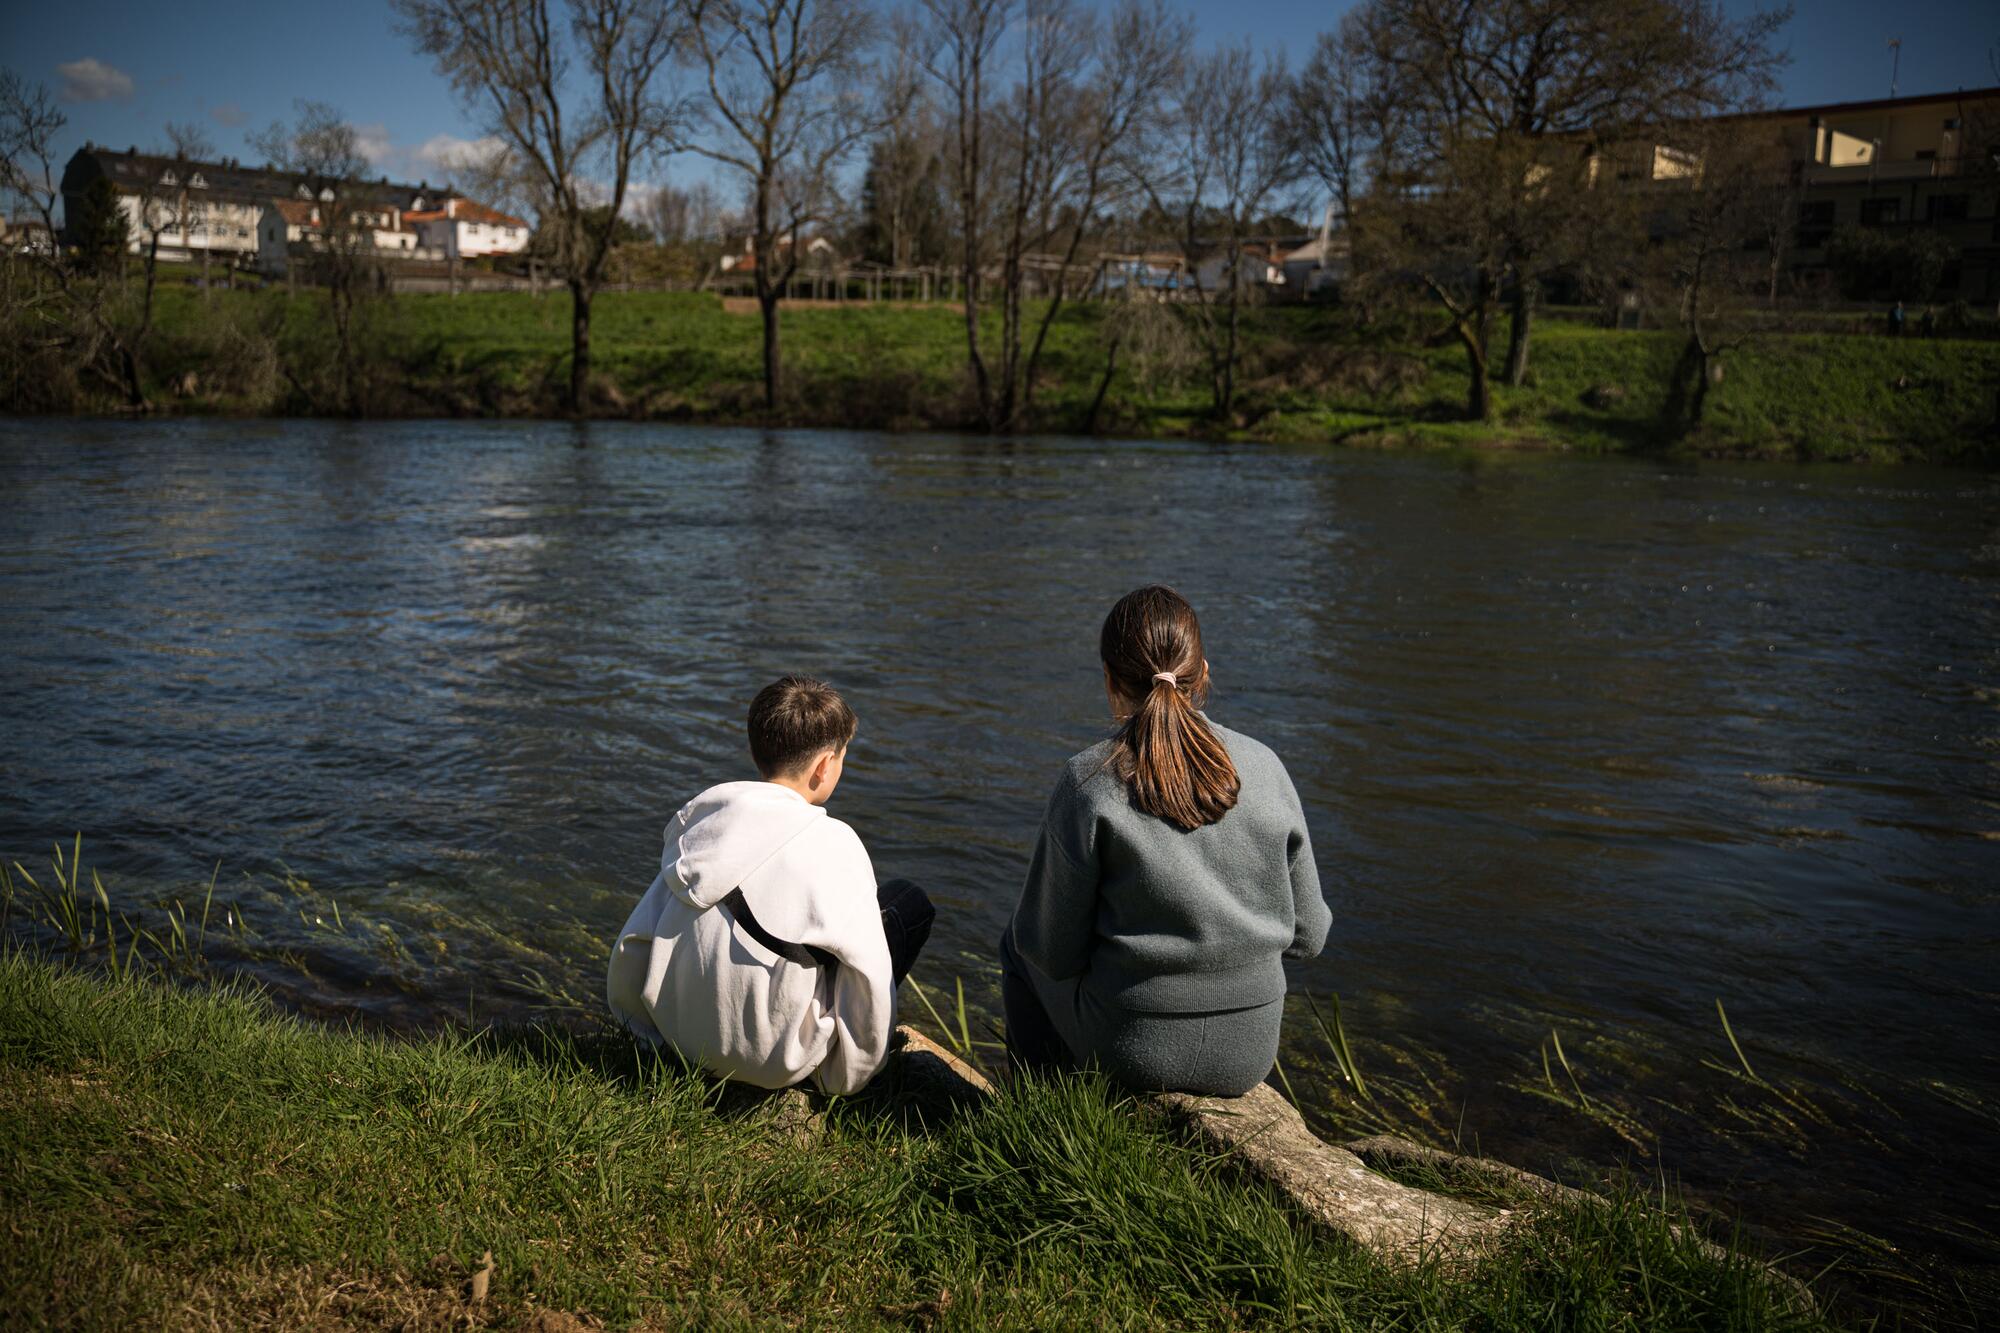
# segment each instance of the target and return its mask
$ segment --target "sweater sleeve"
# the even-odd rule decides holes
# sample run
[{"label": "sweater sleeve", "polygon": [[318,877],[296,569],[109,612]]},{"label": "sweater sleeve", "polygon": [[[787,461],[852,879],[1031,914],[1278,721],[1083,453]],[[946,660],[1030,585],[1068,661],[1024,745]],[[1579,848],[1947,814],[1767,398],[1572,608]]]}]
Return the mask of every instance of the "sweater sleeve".
[{"label": "sweater sleeve", "polygon": [[1095,941],[1099,882],[1092,814],[1082,797],[1073,774],[1065,770],[1050,799],[1011,928],[1014,949],[1052,980],[1067,980],[1087,972]]},{"label": "sweater sleeve", "polygon": [[1288,835],[1287,849],[1295,922],[1293,943],[1283,952],[1286,958],[1305,959],[1317,956],[1323,950],[1331,925],[1331,912],[1325,900],[1301,803],[1287,773],[1284,780],[1291,807],[1292,827]]},{"label": "sweater sleeve", "polygon": [[892,964],[881,922],[872,863],[858,837],[846,825],[828,821],[839,828],[828,858],[829,878],[837,881],[840,908],[814,924],[801,941],[827,950],[840,961],[830,989],[829,1010],[836,1028],[828,1053],[811,1078],[827,1094],[853,1094],[864,1088],[887,1060],[895,1014]]}]

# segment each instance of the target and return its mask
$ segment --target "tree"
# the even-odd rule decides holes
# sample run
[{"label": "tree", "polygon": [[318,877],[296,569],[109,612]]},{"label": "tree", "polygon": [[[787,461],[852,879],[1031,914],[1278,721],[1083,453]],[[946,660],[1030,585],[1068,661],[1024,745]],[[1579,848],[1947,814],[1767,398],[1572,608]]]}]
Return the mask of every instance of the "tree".
[{"label": "tree", "polygon": [[[1185,310],[1209,363],[1212,413],[1225,418],[1234,408],[1242,306],[1254,296],[1244,271],[1253,260],[1246,249],[1256,219],[1268,211],[1277,192],[1296,178],[1298,166],[1285,116],[1294,99],[1281,62],[1268,60],[1260,65],[1248,44],[1221,49],[1192,61],[1172,100],[1167,147],[1151,162],[1147,189],[1157,211],[1175,219],[1178,243],[1195,282],[1196,301]],[[1214,287],[1210,289],[1199,277],[1201,267],[1213,260],[1221,261]]]},{"label": "tree", "polygon": [[[1604,193],[1594,188],[1607,171],[1634,169],[1630,150],[1658,127],[1756,103],[1784,58],[1769,43],[1790,12],[1780,10],[1731,21],[1711,0],[1370,0],[1355,12],[1367,79],[1394,99],[1396,136],[1378,182],[1394,209],[1372,236],[1393,246],[1406,267],[1445,308],[1474,375],[1467,411],[1480,420],[1490,411],[1485,344],[1495,305],[1507,294],[1512,310],[1506,377],[1519,384],[1527,369],[1535,297],[1541,283],[1571,267],[1595,235]],[[1444,220],[1419,216],[1427,209],[1447,215]],[[1649,156],[1637,169],[1651,176]]]},{"label": "tree", "polygon": [[1320,34],[1311,57],[1292,85],[1292,114],[1299,160],[1330,196],[1340,230],[1347,236],[1349,284],[1354,286],[1367,272],[1367,263],[1355,244],[1355,210],[1372,181],[1379,176],[1398,136],[1398,105],[1392,89],[1384,83],[1385,67],[1368,59],[1368,33],[1360,14],[1349,12],[1332,33]]},{"label": "tree", "polygon": [[1933,298],[1947,265],[1958,256],[1958,247],[1948,238],[1926,228],[1891,234],[1880,227],[1847,225],[1836,229],[1825,246],[1825,260],[1844,297],[1850,300],[1900,300],[1920,302]]},{"label": "tree", "polygon": [[738,229],[739,220],[723,208],[712,184],[703,180],[684,190],[670,185],[661,187],[650,201],[646,213],[657,241],[667,253],[667,259],[678,275],[704,290],[714,278],[731,232]]},{"label": "tree", "polygon": [[[99,190],[88,210],[84,250],[74,260],[59,246],[27,255],[46,280],[54,299],[35,301],[26,316],[41,332],[39,350],[64,357],[68,365],[95,376],[123,397],[129,409],[142,410],[147,406],[140,356],[118,311],[126,230],[114,188],[108,198]],[[59,234],[54,212],[59,193],[54,170],[54,141],[68,122],[44,85],[29,85],[12,71],[0,71],[0,195],[14,198],[34,214],[52,239]],[[116,245],[118,264],[105,262]]]},{"label": "tree", "polygon": [[837,204],[834,173],[866,138],[897,117],[907,99],[896,78],[870,90],[877,31],[863,0],[687,0],[691,17],[690,53],[705,87],[706,134],[693,141],[692,150],[743,174],[750,200],[752,275],[762,323],[765,405],[776,409],[782,389],[778,305],[807,248],[806,227],[830,222]]},{"label": "tree", "polygon": [[[927,6],[927,69],[942,86],[958,152],[959,223],[965,234],[965,300],[968,352],[981,421],[991,430],[1014,430],[1032,417],[1037,373],[1051,327],[1080,271],[1076,259],[1107,205],[1137,187],[1129,165],[1167,87],[1180,70],[1189,27],[1157,5],[1124,0],[1104,25],[1064,0],[1022,0],[1018,43],[1002,47],[998,36],[1010,13],[977,0],[939,0]],[[997,260],[1001,316],[998,345],[991,357],[983,346],[977,315],[988,231]],[[1013,76],[1004,96],[990,112],[985,101],[988,80],[1004,69]],[[1031,273],[1045,298],[1037,318],[1029,311]]]},{"label": "tree", "polygon": [[945,174],[940,142],[926,105],[915,103],[912,114],[890,126],[870,143],[867,164],[862,177],[860,216],[854,248],[865,259],[899,269],[942,262],[950,242],[945,199]]},{"label": "tree", "polygon": [[184,249],[191,244],[191,232],[204,223],[208,212],[202,197],[189,183],[198,163],[214,154],[212,145],[200,127],[170,123],[166,127],[167,147],[160,155],[169,162],[159,177],[142,182],[137,193],[137,215],[140,234],[141,284],[136,313],[123,343],[133,363],[131,377],[134,383],[142,382],[145,349],[152,335],[160,249],[165,237],[178,230]]},{"label": "tree", "polygon": [[1671,425],[1694,429],[1702,425],[1710,389],[1721,378],[1721,357],[1745,343],[1756,326],[1748,311],[1768,282],[1768,251],[1763,245],[1774,196],[1782,198],[1792,167],[1784,143],[1767,127],[1721,120],[1684,132],[1683,151],[1694,166],[1688,176],[1660,185],[1653,224],[1660,241],[1650,250],[1658,281],[1677,312],[1686,339],[1664,412]]},{"label": "tree", "polygon": [[325,292],[335,337],[336,391],[339,411],[354,415],[361,410],[354,325],[357,306],[365,298],[374,261],[374,229],[387,224],[383,201],[361,180],[370,163],[361,150],[359,133],[334,107],[306,99],[296,103],[296,120],[291,124],[275,123],[249,141],[276,169],[296,177],[298,199],[312,208],[303,255],[288,262],[301,263]]},{"label": "tree", "polygon": [[115,274],[122,268],[131,238],[130,220],[122,205],[119,191],[109,178],[101,176],[91,181],[83,194],[74,218],[67,219],[67,228],[76,250],[76,262],[84,270],[98,274]]},{"label": "tree", "polygon": [[963,317],[974,396],[984,416],[991,399],[990,377],[980,344],[981,273],[984,256],[989,164],[987,153],[988,108],[987,84],[1012,12],[1012,0],[918,0],[918,10],[906,43],[923,52],[923,69],[942,89],[945,116],[951,129],[951,178],[957,204]]},{"label": "tree", "polygon": [[601,285],[636,167],[677,145],[685,111],[654,87],[664,67],[687,37],[686,13],[674,0],[567,0],[560,20],[550,0],[392,0],[407,33],[502,147],[477,167],[479,175],[529,202],[551,242],[551,256],[572,297],[572,335],[569,402],[573,415],[587,416],[592,299]]},{"label": "tree", "polygon": [[[608,202],[582,209],[581,218],[584,225],[594,230],[602,230],[610,247],[626,244],[643,244],[654,238],[647,228],[629,217],[614,214]],[[529,252],[539,258],[556,259],[562,255],[564,231],[560,224],[546,223],[536,227],[530,237]]]}]

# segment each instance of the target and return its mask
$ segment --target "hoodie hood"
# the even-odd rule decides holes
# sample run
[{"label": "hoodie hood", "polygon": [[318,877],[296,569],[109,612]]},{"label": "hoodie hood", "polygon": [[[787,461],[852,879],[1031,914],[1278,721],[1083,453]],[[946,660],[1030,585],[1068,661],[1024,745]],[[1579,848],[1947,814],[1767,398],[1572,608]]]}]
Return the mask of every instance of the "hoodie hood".
[{"label": "hoodie hood", "polygon": [[826,817],[826,812],[789,789],[770,782],[746,781],[721,784],[706,790],[683,807],[665,829],[661,872],[668,889],[696,910],[712,907],[751,876],[763,863],[815,822]]}]

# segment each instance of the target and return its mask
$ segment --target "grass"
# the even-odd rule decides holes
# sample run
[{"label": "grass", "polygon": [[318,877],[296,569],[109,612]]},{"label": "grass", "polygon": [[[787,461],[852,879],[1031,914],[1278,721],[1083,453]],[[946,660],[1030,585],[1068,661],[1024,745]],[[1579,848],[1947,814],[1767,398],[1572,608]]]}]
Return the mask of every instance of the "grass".
[{"label": "grass", "polygon": [[[445,1033],[409,1040],[309,1027],[239,988],[86,974],[9,951],[0,971],[0,1321],[10,1327],[352,1324],[576,1326],[1055,1327],[1788,1328],[1821,1326],[1740,1256],[1710,1257],[1674,1198],[1627,1187],[1603,1207],[1549,1210],[1471,1268],[1390,1268],[1307,1225],[1278,1198],[1239,1179],[1148,1110],[1089,1078],[1020,1083],[988,1105],[931,1122],[879,1096],[835,1101],[809,1148],[785,1138],[774,1101],[725,1097],[706,1079],[606,1033]],[[485,1300],[469,1296],[490,1252]]]},{"label": "grass", "polygon": [[[1459,420],[1467,389],[1464,355],[1453,344],[1428,345],[1436,322],[1423,311],[1363,326],[1344,310],[1284,307],[1248,311],[1240,406],[1230,421],[1211,420],[1198,354],[1129,356],[1113,383],[1099,427],[1113,434],[1444,447],[1548,447],[1599,452],[1654,450],[1787,458],[1984,460],[1995,457],[2000,340],[1932,340],[1830,332],[1763,335],[1725,357],[1705,428],[1689,436],[1661,423],[1681,336],[1675,331],[1616,332],[1552,312],[1539,321],[1527,385],[1494,387],[1496,414],[1487,424]],[[596,299],[592,338],[599,413],[616,417],[911,429],[968,427],[963,316],[950,304],[783,308],[781,327],[788,392],[776,414],[762,408],[759,322],[753,314],[728,313],[714,294],[613,291]],[[409,295],[365,303],[360,318],[365,412],[381,416],[547,416],[561,413],[568,372],[570,307],[564,294]],[[303,396],[297,387],[331,359],[321,297],[276,287],[203,292],[172,282],[163,287],[149,370],[160,402],[176,410],[279,415],[320,410],[328,400]],[[1087,303],[1065,307],[1053,326],[1038,389],[1038,429],[1081,430],[1102,369],[1106,306]],[[253,353],[275,346],[283,375]],[[190,371],[198,380],[192,392],[171,393]],[[1493,335],[1496,358],[1505,341],[1504,319]]]}]

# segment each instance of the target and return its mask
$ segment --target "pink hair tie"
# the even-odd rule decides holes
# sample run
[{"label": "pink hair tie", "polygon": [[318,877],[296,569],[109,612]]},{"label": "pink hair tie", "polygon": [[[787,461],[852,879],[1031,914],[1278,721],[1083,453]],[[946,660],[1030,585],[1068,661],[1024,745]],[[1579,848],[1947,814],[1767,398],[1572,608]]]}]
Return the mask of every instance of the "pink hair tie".
[{"label": "pink hair tie", "polygon": [[1176,674],[1170,671],[1154,673],[1152,679],[1156,681],[1163,681],[1171,687],[1177,687],[1177,679]]}]

